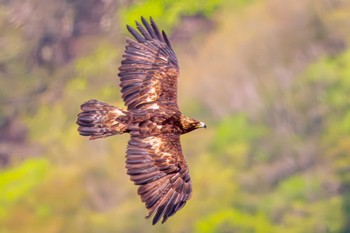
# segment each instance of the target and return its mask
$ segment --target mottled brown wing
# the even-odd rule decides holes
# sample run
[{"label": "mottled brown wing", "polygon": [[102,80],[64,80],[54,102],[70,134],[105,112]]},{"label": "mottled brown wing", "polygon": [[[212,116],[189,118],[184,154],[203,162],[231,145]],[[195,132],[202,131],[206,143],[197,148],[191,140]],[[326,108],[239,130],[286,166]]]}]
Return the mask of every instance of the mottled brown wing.
[{"label": "mottled brown wing", "polygon": [[128,25],[127,28],[137,41],[127,38],[127,43],[119,71],[120,82],[122,97],[128,109],[158,109],[160,105],[167,106],[177,107],[177,86],[179,70],[176,56],[164,31],[160,32],[154,21],[150,18],[150,24],[142,17],[141,19],[144,27],[136,21],[136,25],[140,33]]},{"label": "mottled brown wing", "polygon": [[155,213],[153,220],[154,225],[163,217],[162,223],[163,223],[185,205],[186,201],[190,199],[192,190],[188,167],[183,156],[180,141],[180,136],[173,134],[162,135],[143,137],[132,137],[128,143],[126,164],[127,172],[130,176],[132,181],[139,186],[138,193],[141,197],[142,202],[145,202],[146,208],[150,211],[146,218],[150,218]]}]

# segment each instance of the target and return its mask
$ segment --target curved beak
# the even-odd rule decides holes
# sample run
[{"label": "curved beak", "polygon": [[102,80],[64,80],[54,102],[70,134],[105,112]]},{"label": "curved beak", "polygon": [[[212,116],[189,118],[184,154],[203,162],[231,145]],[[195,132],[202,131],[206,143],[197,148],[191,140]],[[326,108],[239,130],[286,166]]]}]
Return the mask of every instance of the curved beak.
[{"label": "curved beak", "polygon": [[206,124],[204,122],[200,122],[198,125],[198,128],[207,128]]}]

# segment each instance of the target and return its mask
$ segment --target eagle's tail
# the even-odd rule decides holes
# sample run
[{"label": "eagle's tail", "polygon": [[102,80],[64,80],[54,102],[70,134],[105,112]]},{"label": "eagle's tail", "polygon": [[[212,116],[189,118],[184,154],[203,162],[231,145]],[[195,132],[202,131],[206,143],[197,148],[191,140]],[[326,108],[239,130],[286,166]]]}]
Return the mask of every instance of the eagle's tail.
[{"label": "eagle's tail", "polygon": [[127,131],[127,125],[130,118],[128,112],[102,102],[95,100],[90,100],[81,105],[82,112],[78,114],[77,124],[79,125],[78,130],[81,136],[90,136],[89,140],[111,136],[117,134],[121,134]]}]

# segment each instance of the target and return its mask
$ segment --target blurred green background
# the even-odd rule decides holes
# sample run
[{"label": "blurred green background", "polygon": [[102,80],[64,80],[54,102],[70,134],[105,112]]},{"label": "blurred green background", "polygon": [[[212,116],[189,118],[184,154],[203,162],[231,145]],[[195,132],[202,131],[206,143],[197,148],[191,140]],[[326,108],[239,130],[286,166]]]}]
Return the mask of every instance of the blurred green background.
[{"label": "blurred green background", "polygon": [[[173,232],[306,233],[350,233],[350,1],[346,0],[265,0],[217,0],[209,1],[191,0],[146,0],[142,1],[122,0],[0,0],[0,233],[15,232],[75,232]],[[118,83],[117,71],[128,35],[124,24],[134,25],[141,15],[154,18],[159,26],[168,32],[180,64],[179,104],[184,114],[206,122],[209,128],[182,136],[182,145],[188,162],[193,183],[193,196],[186,206],[165,224],[153,226],[144,217],[147,212],[136,193],[137,187],[131,183],[124,167],[126,146],[129,136],[123,135],[94,141],[78,136],[75,120],[81,103],[92,98],[123,107]]]}]

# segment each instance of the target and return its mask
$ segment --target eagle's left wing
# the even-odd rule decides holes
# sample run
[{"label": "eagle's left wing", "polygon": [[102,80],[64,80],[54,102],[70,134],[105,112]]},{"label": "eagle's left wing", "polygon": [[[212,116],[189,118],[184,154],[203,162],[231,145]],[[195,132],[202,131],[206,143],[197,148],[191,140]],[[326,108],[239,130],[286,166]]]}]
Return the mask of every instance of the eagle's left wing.
[{"label": "eagle's left wing", "polygon": [[177,85],[179,73],[179,69],[176,56],[164,31],[160,32],[154,21],[150,18],[150,24],[142,17],[143,26],[136,21],[138,32],[130,26],[126,27],[136,40],[127,39],[127,43],[121,64],[119,68],[120,85],[123,99],[128,110],[135,109],[159,109],[161,106],[166,107],[178,108],[177,101]]},{"label": "eagle's left wing", "polygon": [[130,175],[132,180],[136,185],[140,185],[138,192],[149,211],[148,219],[155,213],[153,220],[153,224],[157,223],[162,216],[163,218],[162,223],[163,223],[185,205],[186,201],[190,199],[192,190],[188,167],[182,153],[180,141],[180,136],[175,134],[166,134],[162,135],[150,136],[142,137],[132,136],[128,144],[126,166],[128,175]]}]

